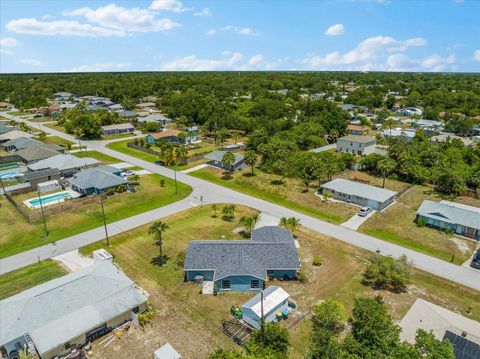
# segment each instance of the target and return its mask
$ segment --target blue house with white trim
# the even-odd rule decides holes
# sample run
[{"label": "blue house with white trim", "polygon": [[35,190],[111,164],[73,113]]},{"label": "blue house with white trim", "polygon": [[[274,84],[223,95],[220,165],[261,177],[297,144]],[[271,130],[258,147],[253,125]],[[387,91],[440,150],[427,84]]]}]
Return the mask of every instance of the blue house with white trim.
[{"label": "blue house with white trim", "polygon": [[265,226],[252,231],[251,240],[201,240],[191,241],[187,250],[184,266],[185,281],[195,281],[199,279],[206,281],[213,281],[215,290],[221,292],[243,292],[258,291],[264,288],[265,282],[269,279],[291,280],[296,278],[297,272],[301,267],[293,237],[288,230],[274,226]]}]

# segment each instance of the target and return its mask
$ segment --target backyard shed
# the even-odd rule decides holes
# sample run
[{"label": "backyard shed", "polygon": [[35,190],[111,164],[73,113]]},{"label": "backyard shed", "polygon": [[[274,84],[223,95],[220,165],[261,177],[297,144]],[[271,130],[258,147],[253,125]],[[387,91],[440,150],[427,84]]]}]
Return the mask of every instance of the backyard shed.
[{"label": "backyard shed", "polygon": [[[272,285],[267,288],[263,291],[263,316],[265,323],[278,321],[278,313],[281,313],[287,310],[289,295],[285,290],[280,287]],[[262,315],[262,294],[260,293],[242,305],[243,319],[244,321],[256,329],[259,329]]]},{"label": "backyard shed", "polygon": [[342,179],[335,179],[322,185],[323,191],[330,194],[333,198],[350,203],[353,203],[362,206],[367,206],[377,210],[382,210],[394,201],[394,197],[396,192],[358,182]]}]

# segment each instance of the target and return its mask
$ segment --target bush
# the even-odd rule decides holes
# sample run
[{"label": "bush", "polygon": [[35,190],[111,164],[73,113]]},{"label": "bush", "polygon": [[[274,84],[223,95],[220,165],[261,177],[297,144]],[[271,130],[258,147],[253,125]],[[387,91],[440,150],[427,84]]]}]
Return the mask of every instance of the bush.
[{"label": "bush", "polygon": [[375,289],[388,289],[397,292],[405,291],[410,281],[410,267],[405,256],[400,257],[398,260],[391,257],[383,257],[375,253],[370,259],[370,263],[363,274],[363,283],[371,286]]},{"label": "bush", "polygon": [[328,299],[316,305],[313,308],[313,313],[312,322],[314,330],[321,328],[328,330],[333,333],[338,333],[342,331],[348,318],[348,314],[345,309],[343,305],[339,302],[332,299]]},{"label": "bush", "polygon": [[426,222],[424,218],[422,217],[418,217],[416,221],[417,226],[420,227],[424,227],[426,224]]},{"label": "bush", "polygon": [[161,187],[165,187],[165,179],[163,178],[161,179],[160,180],[160,185]]},{"label": "bush", "polygon": [[153,318],[155,313],[154,310],[153,305],[152,307],[151,303],[147,302],[146,305],[146,311],[143,313],[138,313],[137,316],[139,323],[139,325],[143,327],[146,324],[150,323]]},{"label": "bush", "polygon": [[300,272],[299,277],[298,275],[298,280],[303,283],[304,281],[305,283],[307,279],[305,274],[304,272]]},{"label": "bush", "polygon": [[321,266],[323,263],[323,261],[321,257],[319,256],[314,256],[312,262],[313,265],[316,266]]},{"label": "bush", "polygon": [[175,261],[177,268],[177,269],[182,268],[183,268],[186,255],[187,254],[183,251],[182,251],[177,254]]}]

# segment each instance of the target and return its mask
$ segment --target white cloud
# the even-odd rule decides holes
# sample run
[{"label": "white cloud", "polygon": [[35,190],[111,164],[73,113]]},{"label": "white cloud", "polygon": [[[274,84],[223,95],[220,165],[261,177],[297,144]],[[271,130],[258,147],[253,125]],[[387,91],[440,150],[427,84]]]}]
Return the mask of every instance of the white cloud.
[{"label": "white cloud", "polygon": [[232,31],[242,35],[246,35],[253,36],[259,35],[260,34],[251,28],[247,27],[241,27],[229,25],[226,26],[224,26],[223,29],[225,31]]},{"label": "white cloud", "polygon": [[167,11],[180,12],[188,11],[189,9],[183,7],[180,1],[176,0],[154,0],[151,5],[150,8],[153,10]]},{"label": "white cloud", "polygon": [[[405,40],[397,40],[391,37],[385,36],[370,37],[361,42],[353,49],[347,52],[343,53],[336,51],[323,56],[308,56],[301,60],[301,63],[312,69],[329,69],[364,70],[366,71],[374,69],[382,70],[380,69],[387,67],[386,58],[389,53],[402,53],[412,47],[424,46],[427,42],[424,38],[413,38]],[[403,57],[391,57],[391,62],[400,61]]]},{"label": "white cloud", "polygon": [[210,8],[204,8],[204,9],[198,12],[196,12],[195,11],[194,16],[207,17],[212,15],[209,9]]},{"label": "white cloud", "polygon": [[161,69],[165,71],[203,71],[224,70],[229,69],[243,60],[243,55],[237,52],[235,53],[230,53],[224,52],[223,55],[230,55],[229,57],[223,60],[205,59],[198,58],[195,54],[184,57],[170,62],[163,65]]},{"label": "white cloud", "polygon": [[58,35],[69,36],[74,36],[97,37],[101,36],[105,37],[116,36],[125,36],[125,32],[117,29],[112,29],[96,26],[89,24],[82,24],[76,21],[67,21],[63,20],[46,22],[40,21],[33,18],[20,18],[22,19],[13,20],[6,24],[7,30],[16,33],[36,35],[54,36]]},{"label": "white cloud", "polygon": [[343,34],[345,30],[345,26],[342,24],[336,24],[331,26],[325,31],[325,35],[332,36],[338,36]]},{"label": "white cloud", "polygon": [[24,65],[38,67],[36,66],[41,66],[43,64],[40,60],[29,58],[31,59],[24,59],[20,60],[20,63]]},{"label": "white cloud", "polygon": [[206,35],[211,36],[216,34],[216,30],[212,29],[211,29],[207,31],[206,34]]},{"label": "white cloud", "polygon": [[48,14],[44,15],[42,17],[43,20],[47,20],[52,18],[52,16]]},{"label": "white cloud", "polygon": [[96,63],[98,64],[88,65],[80,65],[67,70],[64,70],[64,72],[99,72],[106,71],[119,70],[124,69],[129,67],[131,65],[128,63]]},{"label": "white cloud", "polygon": [[154,32],[170,30],[181,25],[167,18],[157,19],[155,13],[147,9],[133,8],[128,9],[114,4],[110,4],[106,6],[98,8],[94,10],[88,7],[81,8],[70,11],[65,11],[62,15],[69,16],[83,16],[88,22],[96,24],[106,28],[128,32]]},{"label": "white cloud", "polygon": [[19,43],[16,39],[12,38],[0,38],[0,54],[9,55],[13,54],[13,51],[10,49],[19,45]]},{"label": "white cloud", "polygon": [[260,64],[265,61],[265,59],[263,55],[259,54],[252,56],[248,62],[249,65],[255,66],[259,64]]},{"label": "white cloud", "polygon": [[480,49],[479,49],[475,51],[474,50],[473,59],[476,61],[480,61]]}]

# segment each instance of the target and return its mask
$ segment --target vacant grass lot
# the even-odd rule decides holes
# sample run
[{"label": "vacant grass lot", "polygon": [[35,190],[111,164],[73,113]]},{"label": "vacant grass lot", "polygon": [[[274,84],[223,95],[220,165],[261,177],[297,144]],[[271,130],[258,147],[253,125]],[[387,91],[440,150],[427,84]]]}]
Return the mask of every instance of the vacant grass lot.
[{"label": "vacant grass lot", "polygon": [[117,163],[121,162],[121,160],[103,153],[91,150],[87,150],[89,151],[75,152],[71,154],[73,155],[80,158],[89,157],[96,159],[100,161],[104,164],[108,164]]},{"label": "vacant grass lot", "polygon": [[[176,254],[186,250],[190,239],[238,239],[239,217],[253,213],[253,209],[238,206],[235,221],[227,222],[219,217],[213,219],[211,207],[204,205],[164,219],[171,227],[164,233],[164,252],[171,258],[163,268],[150,263],[158,254],[158,249],[152,245],[152,236],[148,235],[148,225],[111,238],[110,252],[115,255],[115,260],[128,275],[149,292],[151,301],[155,306],[156,314],[151,325],[147,326],[145,332],[135,332],[105,349],[94,344],[94,358],[116,357],[121,354],[126,357],[148,358],[156,346],[168,341],[175,347],[182,348],[182,354],[189,358],[203,358],[217,347],[234,347],[221,330],[221,320],[230,317],[229,311],[231,304],[241,304],[253,294],[230,293],[211,296],[199,294],[200,286],[183,282],[183,271],[175,263]],[[419,271],[413,270],[413,282],[407,293],[395,294],[384,291],[375,291],[361,284],[361,278],[369,253],[329,237],[300,228],[297,234],[300,245],[299,254],[307,279],[305,283],[293,282],[277,282],[269,284],[280,284],[298,303],[298,314],[307,314],[312,305],[323,299],[332,297],[342,302],[350,311],[356,296],[383,295],[395,319],[400,319],[418,296],[478,320],[480,316],[479,292],[454,284]],[[308,315],[290,330],[292,342],[291,358],[303,358],[310,333],[310,322]],[[106,246],[102,241],[81,249],[82,254],[89,254],[95,249]],[[319,255],[323,260],[323,266],[315,267],[311,264],[314,255]],[[471,305],[473,314],[463,313]],[[293,318],[283,323],[288,326],[292,324]],[[142,354],[137,353],[140,345],[143,349]]]},{"label": "vacant grass lot", "polygon": [[64,146],[70,144],[70,145],[74,144],[74,142],[55,136],[49,136],[47,135],[45,139],[45,140],[41,141],[48,144],[54,144]]},{"label": "vacant grass lot", "polygon": [[[28,223],[9,202],[2,199],[2,219],[0,223],[0,258],[5,257],[37,247],[103,225],[103,219],[99,202],[79,207],[63,213],[47,216],[48,237],[41,239],[40,237],[43,232],[43,223]],[[105,202],[105,212],[108,223],[113,222],[175,202],[189,195],[191,191],[190,187],[182,183],[178,183],[178,195],[175,195],[175,188],[174,181],[156,174],[140,176],[138,191],[134,193],[120,193],[109,197]],[[165,187],[160,187],[160,178],[165,178]]]},{"label": "vacant grass lot", "polygon": [[27,289],[47,281],[61,276],[68,273],[59,263],[52,260],[46,260],[11,272],[0,276],[0,300],[9,297]]},{"label": "vacant grass lot", "polygon": [[358,207],[353,206],[345,203],[333,202],[324,202],[314,194],[315,189],[310,189],[309,192],[304,192],[305,187],[299,180],[290,178],[284,179],[282,185],[271,184],[273,180],[278,180],[279,176],[268,174],[259,170],[255,170],[255,176],[249,176],[251,170],[247,168],[242,171],[234,173],[231,179],[224,178],[222,170],[211,167],[207,167],[193,172],[190,175],[225,186],[240,192],[272,202],[323,220],[331,220],[332,223],[342,223],[352,216],[358,211]]},{"label": "vacant grass lot", "polygon": [[56,124],[58,123],[49,123],[47,124],[43,125],[50,128],[63,132],[66,132],[64,127],[61,125]]},{"label": "vacant grass lot", "polygon": [[126,145],[133,140],[129,139],[124,141],[114,142],[107,145],[107,147],[113,150],[115,150],[128,155],[150,162],[154,162],[160,159],[157,156],[130,148]]},{"label": "vacant grass lot", "polygon": [[[360,231],[378,238],[439,258],[447,261],[451,261],[454,255],[454,263],[461,264],[470,257],[476,243],[472,241],[461,238],[455,238],[455,242],[445,233],[429,227],[418,227],[414,222],[417,210],[423,201],[428,199],[437,201],[441,199],[437,196],[433,195],[430,188],[425,186],[414,186],[397,200],[397,203],[389,208],[383,213],[376,213],[364,224],[360,227]],[[466,253],[461,249],[469,249]],[[462,248],[457,245],[456,241],[460,244]]]}]

